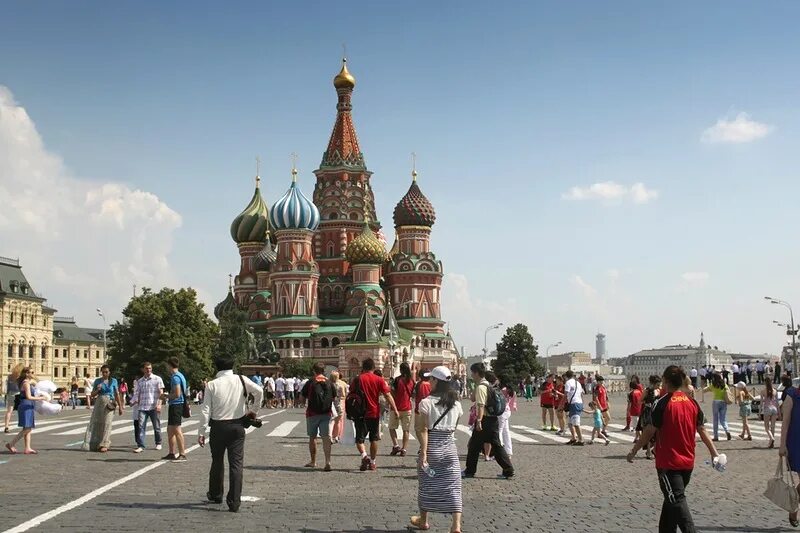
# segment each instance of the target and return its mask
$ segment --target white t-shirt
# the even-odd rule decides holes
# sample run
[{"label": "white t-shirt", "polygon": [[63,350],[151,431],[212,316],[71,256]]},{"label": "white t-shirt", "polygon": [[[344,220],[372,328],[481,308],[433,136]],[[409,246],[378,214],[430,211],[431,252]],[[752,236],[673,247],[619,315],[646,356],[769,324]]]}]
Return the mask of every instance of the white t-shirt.
[{"label": "white t-shirt", "polygon": [[582,393],[582,388],[579,382],[573,377],[566,382],[565,387],[565,395],[568,403],[573,404],[583,404]]},{"label": "white t-shirt", "polygon": [[274,392],[275,390],[275,381],[272,377],[268,377],[265,382],[266,390],[270,392]]},{"label": "white t-shirt", "polygon": [[692,368],[690,371],[690,377],[695,378],[693,377],[697,377],[698,373],[698,372],[696,368]]},{"label": "white t-shirt", "polygon": [[290,377],[285,379],[285,390],[288,391],[294,391],[294,382],[295,378]]},{"label": "white t-shirt", "polygon": [[705,377],[707,374],[707,369],[704,367],[699,370],[699,374],[701,377]]},{"label": "white t-shirt", "polygon": [[765,367],[764,363],[760,362],[756,364],[756,371],[759,372],[764,372]]},{"label": "white t-shirt", "polygon": [[[433,396],[429,396],[421,401],[419,405],[419,414],[426,417],[426,427],[430,430],[434,424],[445,411],[445,407],[437,404],[440,398]],[[441,420],[436,426],[435,430],[454,431],[457,427],[459,419],[463,414],[463,410],[461,404],[457,401],[450,410]]]},{"label": "white t-shirt", "polygon": [[286,382],[284,378],[280,377],[275,380],[275,390],[278,392],[283,392],[285,388]]}]

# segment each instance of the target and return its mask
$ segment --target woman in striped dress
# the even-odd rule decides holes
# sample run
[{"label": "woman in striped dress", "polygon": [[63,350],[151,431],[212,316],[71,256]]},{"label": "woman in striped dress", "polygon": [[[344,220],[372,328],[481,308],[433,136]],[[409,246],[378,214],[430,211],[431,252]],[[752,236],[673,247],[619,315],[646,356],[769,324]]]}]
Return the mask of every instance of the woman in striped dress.
[{"label": "woman in striped dress", "polygon": [[420,443],[420,451],[418,461],[418,503],[421,515],[411,517],[412,526],[421,530],[429,530],[428,514],[432,512],[452,515],[451,532],[461,532],[462,500],[462,488],[459,458],[453,434],[463,413],[457,390],[451,384],[452,375],[448,367],[438,366],[425,375],[430,379],[432,393],[419,403],[419,413],[415,421],[415,427]]}]

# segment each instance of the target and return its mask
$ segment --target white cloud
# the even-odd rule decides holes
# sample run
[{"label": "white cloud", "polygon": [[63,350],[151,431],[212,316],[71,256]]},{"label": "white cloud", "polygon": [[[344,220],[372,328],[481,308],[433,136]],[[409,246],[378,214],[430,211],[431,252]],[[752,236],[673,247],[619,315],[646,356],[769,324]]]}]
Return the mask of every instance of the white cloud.
[{"label": "white cloud", "polygon": [[154,194],[111,181],[95,182],[73,176],[58,156],[48,151],[26,109],[18,104],[8,88],[0,85],[0,194],[5,204],[0,217],[0,255],[19,256],[21,264],[34,289],[45,293],[49,304],[59,309],[60,314],[84,316],[95,322],[94,307],[105,307],[112,319],[128,298],[133,284],[157,287],[175,282],[168,258],[172,248],[172,234],[182,223],[181,217]]},{"label": "white cloud", "polygon": [[710,277],[709,272],[686,272],[681,275],[681,279],[686,283],[690,285],[703,285],[707,282]]},{"label": "white cloud", "polygon": [[706,129],[702,134],[701,141],[705,143],[747,143],[764,137],[770,133],[774,128],[770,125],[751,120],[748,114],[744,112],[739,112],[734,119],[723,118],[719,119],[714,125]]},{"label": "white cloud", "polygon": [[[448,322],[460,351],[461,346],[466,346],[468,357],[480,353],[483,347],[485,328],[494,323],[501,322],[505,325],[497,331],[488,333],[488,350],[492,350],[495,344],[505,332],[505,328],[520,322],[527,323],[532,329],[534,325],[522,319],[516,299],[511,298],[501,301],[486,300],[473,296],[467,276],[457,273],[445,273],[442,286],[442,318]],[[537,332],[532,332],[535,338]]]},{"label": "white cloud", "polygon": [[626,186],[613,181],[607,181],[605,182],[600,182],[584,187],[577,186],[571,187],[569,191],[563,194],[562,198],[575,201],[590,200],[598,200],[606,202],[608,204],[618,204],[628,200],[636,204],[644,204],[656,199],[659,195],[659,191],[652,189],[648,189],[642,182],[637,182],[630,186]]},{"label": "white cloud", "polygon": [[585,296],[589,297],[593,297],[597,295],[597,290],[583,279],[580,275],[574,275],[571,279],[572,283],[577,287],[583,292]]}]

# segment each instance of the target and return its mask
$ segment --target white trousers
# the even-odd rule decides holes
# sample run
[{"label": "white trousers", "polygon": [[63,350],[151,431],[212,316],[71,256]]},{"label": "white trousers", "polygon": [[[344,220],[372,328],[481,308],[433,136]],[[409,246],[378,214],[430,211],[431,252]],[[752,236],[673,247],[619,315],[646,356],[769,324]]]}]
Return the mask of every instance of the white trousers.
[{"label": "white trousers", "polygon": [[499,430],[501,443],[509,456],[513,455],[513,449],[512,440],[510,436],[510,432],[509,423],[511,414],[510,409],[507,408],[499,418]]}]

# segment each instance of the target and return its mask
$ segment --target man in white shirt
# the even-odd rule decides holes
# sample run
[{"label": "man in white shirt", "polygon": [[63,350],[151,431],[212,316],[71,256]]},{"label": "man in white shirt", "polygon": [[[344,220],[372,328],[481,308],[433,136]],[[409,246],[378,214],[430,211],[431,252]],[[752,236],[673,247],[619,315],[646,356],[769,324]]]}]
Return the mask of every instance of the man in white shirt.
[{"label": "man in white shirt", "polygon": [[583,410],[582,388],[579,382],[574,376],[572,371],[568,370],[565,374],[567,378],[564,391],[568,405],[569,413],[569,427],[571,434],[571,439],[565,444],[577,446],[584,446],[580,424],[580,416]]},{"label": "man in white shirt", "polygon": [[277,379],[275,380],[276,400],[276,405],[281,408],[285,408],[285,389],[286,381],[284,377],[279,373]]},{"label": "man in white shirt", "polygon": [[271,374],[266,377],[264,385],[265,393],[265,404],[267,408],[273,408],[275,405],[274,401],[275,393],[275,381]]},{"label": "man in white shirt", "polygon": [[731,367],[731,371],[733,375],[733,383],[735,384],[739,382],[741,380],[740,375],[740,369],[738,364],[737,363],[733,363]]},{"label": "man in white shirt", "polygon": [[694,367],[692,367],[690,371],[690,378],[692,385],[695,389],[698,387],[697,379],[698,375],[698,370]]},{"label": "man in white shirt", "polygon": [[295,378],[291,377],[287,377],[285,380],[285,386],[286,408],[291,408],[294,403],[294,392]]},{"label": "man in white shirt", "polygon": [[94,387],[94,382],[89,376],[88,372],[85,372],[83,380],[84,382],[84,386],[86,406],[87,409],[91,409],[91,394]]},{"label": "man in white shirt", "polygon": [[[238,512],[241,502],[245,434],[245,424],[247,419],[255,419],[257,411],[263,399],[263,389],[250,380],[233,373],[233,358],[217,357],[214,362],[218,370],[215,378],[206,385],[200,420],[201,426],[197,442],[202,448],[206,441],[205,434],[210,426],[210,444],[212,460],[209,476],[209,489],[207,495],[209,502],[221,503],[224,490],[224,456],[227,451],[230,473],[229,490],[225,498],[230,512]],[[253,395],[253,404],[248,406],[248,395]]]}]

